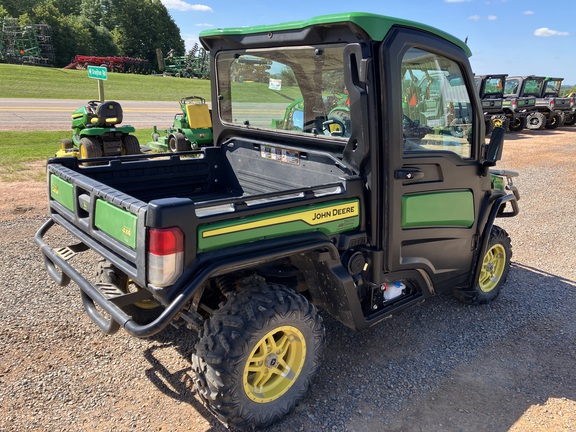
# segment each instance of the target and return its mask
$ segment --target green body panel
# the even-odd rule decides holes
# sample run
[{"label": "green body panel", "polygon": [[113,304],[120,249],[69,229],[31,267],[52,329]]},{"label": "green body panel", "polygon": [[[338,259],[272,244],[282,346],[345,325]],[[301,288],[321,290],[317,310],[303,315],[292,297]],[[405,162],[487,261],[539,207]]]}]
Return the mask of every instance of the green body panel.
[{"label": "green body panel", "polygon": [[65,181],[53,174],[50,174],[50,194],[51,198],[58,202],[71,211],[74,211],[74,196],[73,185]]},{"label": "green body panel", "polygon": [[456,226],[468,228],[474,224],[475,216],[473,193],[468,190],[463,191],[444,191],[427,193],[404,195],[402,198],[402,220],[401,224],[402,228]]},{"label": "green body panel", "polygon": [[374,14],[369,13],[351,12],[318,16],[307,20],[290,22],[273,25],[264,25],[260,26],[205,30],[200,33],[200,39],[204,38],[234,35],[246,35],[258,33],[270,33],[302,29],[315,26],[322,27],[333,24],[350,23],[360,28],[374,41],[382,41],[389,32],[392,27],[397,26],[415,28],[430,33],[435,34],[448,40],[464,50],[467,56],[471,57],[471,52],[468,46],[461,40],[443,31],[436,28],[412,21]]},{"label": "green body panel", "polygon": [[239,220],[226,221],[218,223],[204,225],[198,228],[198,252],[213,250],[253,241],[309,232],[319,231],[327,235],[332,235],[356,229],[360,222],[360,212],[358,200],[327,203],[270,213],[265,215],[254,216]]},{"label": "green body panel", "polygon": [[86,128],[82,129],[78,132],[80,136],[100,136],[105,135],[109,133],[115,132],[119,132],[125,134],[127,134],[135,132],[135,128],[132,126],[117,126],[113,127],[94,127]]},{"label": "green body panel", "polygon": [[127,211],[113,205],[101,199],[96,200],[95,210],[94,223],[97,228],[119,241],[133,249],[136,249],[137,229],[137,216]]},{"label": "green body panel", "polygon": [[504,191],[505,190],[506,182],[503,176],[498,175],[491,173],[490,172],[491,183],[494,190]]}]

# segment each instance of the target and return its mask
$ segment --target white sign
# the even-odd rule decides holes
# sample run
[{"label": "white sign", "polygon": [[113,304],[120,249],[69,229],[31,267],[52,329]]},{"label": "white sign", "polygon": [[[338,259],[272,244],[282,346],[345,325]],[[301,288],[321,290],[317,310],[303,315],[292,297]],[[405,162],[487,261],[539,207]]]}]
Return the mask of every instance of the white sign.
[{"label": "white sign", "polygon": [[277,90],[277,91],[281,90],[281,80],[279,79],[271,79],[273,78],[269,79],[269,89],[273,90]]}]

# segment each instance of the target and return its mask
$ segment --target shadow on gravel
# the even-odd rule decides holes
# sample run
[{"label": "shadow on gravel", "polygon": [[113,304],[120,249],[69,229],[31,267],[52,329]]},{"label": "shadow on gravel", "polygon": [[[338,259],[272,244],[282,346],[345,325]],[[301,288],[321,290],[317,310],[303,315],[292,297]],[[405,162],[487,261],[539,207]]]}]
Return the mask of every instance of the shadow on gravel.
[{"label": "shadow on gravel", "polygon": [[175,371],[167,369],[170,365],[164,365],[161,359],[161,355],[156,355],[156,351],[160,352],[167,349],[175,349],[190,365],[190,357],[194,344],[198,341],[195,332],[183,329],[170,328],[153,338],[160,343],[155,344],[144,351],[144,358],[149,362],[150,367],[146,369],[145,374],[152,384],[156,386],[158,390],[173,399],[189,405],[210,424],[211,428],[206,431],[225,431],[227,430],[204,406],[199,400],[195,398],[195,394],[191,372],[191,366],[186,367]]},{"label": "shadow on gravel", "polygon": [[[573,318],[576,305],[576,282],[543,272],[514,262],[507,282],[499,298],[490,305],[478,306],[463,305],[449,295],[439,296],[360,333],[350,330],[324,314],[328,340],[323,366],[310,392],[292,414],[267,430],[271,432],[322,430],[339,431],[463,431],[508,431],[531,406],[542,404],[552,398],[564,398],[576,402],[576,379],[573,348],[576,344],[576,323]],[[211,431],[225,430],[195,398],[191,389],[190,367],[170,373],[153,353],[159,347],[152,347],[144,353],[152,368],[146,374],[159,390],[173,398],[189,404],[212,425]],[[170,329],[161,336],[164,346],[171,346],[188,359],[193,349],[194,332]]]},{"label": "shadow on gravel", "polygon": [[531,139],[538,136],[549,136],[557,134],[564,129],[559,130],[561,131],[544,129],[540,130],[531,130],[525,129],[520,132],[507,132],[505,135],[505,141],[514,141],[526,139]]}]

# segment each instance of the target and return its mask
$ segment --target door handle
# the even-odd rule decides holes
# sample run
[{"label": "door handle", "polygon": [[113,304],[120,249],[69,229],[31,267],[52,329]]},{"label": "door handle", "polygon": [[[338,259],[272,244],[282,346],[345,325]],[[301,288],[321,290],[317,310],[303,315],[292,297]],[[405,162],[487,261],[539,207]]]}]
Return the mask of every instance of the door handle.
[{"label": "door handle", "polygon": [[404,168],[395,171],[395,179],[402,180],[419,180],[424,179],[424,173],[418,169],[416,168]]}]

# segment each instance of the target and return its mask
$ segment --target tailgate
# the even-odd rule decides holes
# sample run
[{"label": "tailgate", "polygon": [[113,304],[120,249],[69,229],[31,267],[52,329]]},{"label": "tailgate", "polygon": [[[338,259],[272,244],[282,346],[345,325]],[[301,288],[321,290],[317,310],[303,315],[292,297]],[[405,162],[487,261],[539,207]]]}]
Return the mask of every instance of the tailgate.
[{"label": "tailgate", "polygon": [[47,163],[49,204],[49,210],[52,218],[91,248],[120,267],[131,279],[143,285],[145,281],[144,254],[139,254],[138,250],[143,250],[145,246],[145,217],[148,204],[58,163]]}]

